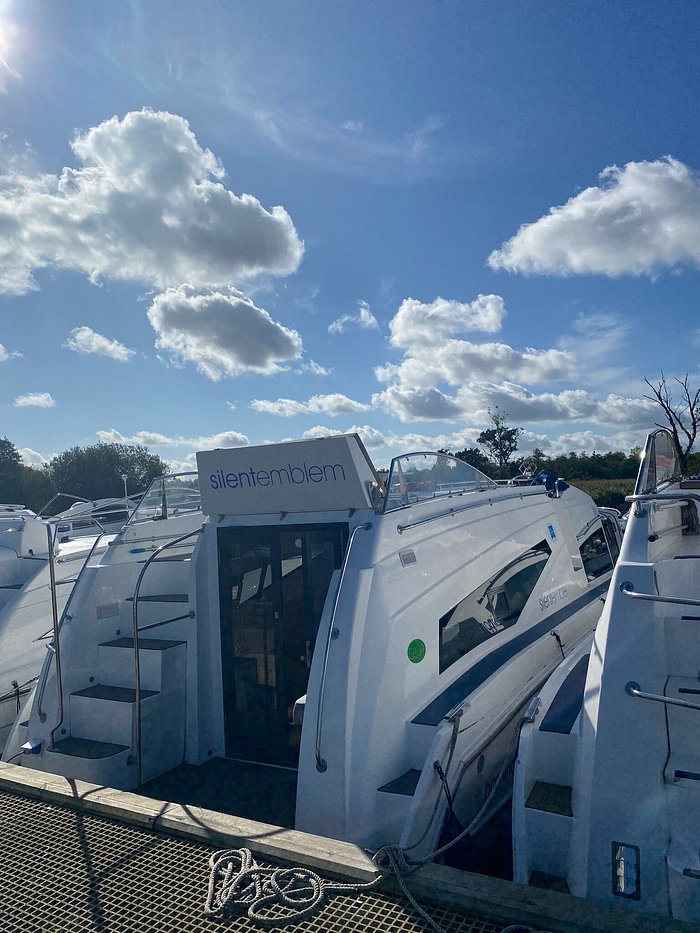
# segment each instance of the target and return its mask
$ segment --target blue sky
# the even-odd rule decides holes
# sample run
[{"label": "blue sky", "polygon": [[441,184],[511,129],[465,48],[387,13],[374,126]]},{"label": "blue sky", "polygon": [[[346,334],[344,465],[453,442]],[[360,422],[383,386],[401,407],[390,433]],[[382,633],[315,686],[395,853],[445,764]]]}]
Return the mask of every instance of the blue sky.
[{"label": "blue sky", "polygon": [[106,441],[142,442],[178,467],[192,466],[194,450],[358,430],[378,466],[405,450],[471,446],[497,405],[524,432],[520,452],[624,449],[642,442],[657,413],[644,399],[644,377],[700,375],[697,300],[700,282],[699,5],[691,2],[513,2],[327,2],[103,0],[0,0],[0,427],[33,465],[71,446]]}]

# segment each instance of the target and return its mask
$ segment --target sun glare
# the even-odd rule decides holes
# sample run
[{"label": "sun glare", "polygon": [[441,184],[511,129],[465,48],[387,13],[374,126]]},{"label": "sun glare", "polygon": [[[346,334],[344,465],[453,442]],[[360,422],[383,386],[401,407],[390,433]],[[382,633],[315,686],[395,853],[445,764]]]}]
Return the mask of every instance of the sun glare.
[{"label": "sun glare", "polygon": [[0,91],[6,91],[7,78],[19,79],[20,75],[12,63],[13,52],[16,52],[16,42],[18,35],[18,27],[13,23],[6,20],[0,19]]}]

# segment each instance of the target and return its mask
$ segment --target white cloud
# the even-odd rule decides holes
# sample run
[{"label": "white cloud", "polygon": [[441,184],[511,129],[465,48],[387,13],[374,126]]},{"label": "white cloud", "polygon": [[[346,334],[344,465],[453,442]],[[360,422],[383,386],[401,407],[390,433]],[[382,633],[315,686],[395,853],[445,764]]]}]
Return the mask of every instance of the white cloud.
[{"label": "white cloud", "polygon": [[557,348],[518,350],[503,342],[474,342],[455,336],[468,329],[498,330],[506,314],[502,297],[488,294],[472,302],[449,302],[439,298],[427,305],[411,299],[404,300],[389,325],[392,345],[403,349],[403,358],[399,363],[389,362],[375,368],[375,377],[386,387],[372,396],[372,403],[407,424],[413,421],[444,421],[487,424],[490,411],[499,406],[513,423],[584,421],[617,423],[618,418],[632,419],[635,424],[648,423],[648,404],[612,395],[605,401],[583,389],[566,388],[560,391],[538,391],[534,388],[558,381],[580,382],[582,365],[599,382],[620,374],[601,365],[608,352],[623,347],[630,326],[610,313],[580,316],[574,324],[574,334],[560,340]]},{"label": "white cloud", "polygon": [[13,358],[22,358],[23,354],[17,351],[10,351],[5,348],[4,345],[0,344],[0,363],[5,362]]},{"label": "white cloud", "polygon": [[360,133],[363,129],[363,125],[362,121],[358,120],[346,120],[342,125],[342,129],[355,133]]},{"label": "white cloud", "polygon": [[72,329],[69,336],[63,346],[70,350],[84,354],[93,354],[107,357],[122,362],[126,362],[132,358],[136,352],[117,341],[106,337],[97,333],[87,326],[81,326]]},{"label": "white cloud", "polygon": [[435,420],[451,421],[464,417],[465,411],[455,399],[451,398],[434,386],[423,388],[415,388],[404,384],[391,386],[372,397],[372,404],[385,410],[403,422]]},{"label": "white cloud", "polygon": [[158,432],[148,431],[140,431],[130,436],[124,435],[112,427],[111,429],[97,431],[96,435],[100,443],[115,443],[131,445],[170,447],[189,447],[198,450],[226,447],[239,447],[248,445],[249,441],[246,435],[235,431],[225,431],[213,435],[189,437],[179,436],[172,437]]},{"label": "white cloud", "polygon": [[416,389],[403,384],[393,385],[373,396],[372,402],[405,423],[416,421],[466,421],[485,424],[489,421],[489,411],[497,407],[506,413],[508,422],[515,424],[571,422],[582,421],[607,425],[625,425],[629,428],[647,429],[654,423],[654,405],[644,400],[626,398],[612,394],[601,400],[583,389],[567,389],[560,392],[536,392],[516,383],[504,381],[500,383],[477,382],[460,385],[452,397],[436,388]]},{"label": "white cloud", "polygon": [[303,363],[296,371],[297,373],[302,374],[307,372],[313,375],[324,376],[328,376],[332,370],[324,367],[310,358],[308,361]]},{"label": "white cloud", "polygon": [[601,172],[601,186],[588,188],[533,223],[523,225],[515,235],[489,256],[488,263],[491,268],[517,272],[557,275],[596,274],[614,277],[624,275],[653,275],[661,270],[689,264],[700,267],[700,185],[696,176],[688,166],[670,156],[653,162],[629,162],[622,168],[613,165]]},{"label": "white cloud", "polygon": [[302,402],[291,399],[281,398],[274,401],[257,399],[251,400],[251,407],[258,412],[283,416],[287,417],[300,414],[319,413],[324,413],[331,416],[366,411],[371,407],[367,404],[355,401],[340,393],[332,393],[332,394],[312,396],[307,402]]},{"label": "white cloud", "polygon": [[266,375],[278,372],[283,368],[282,364],[298,359],[302,351],[302,341],[298,333],[274,321],[265,310],[259,308],[248,298],[234,288],[222,287],[207,290],[181,285],[156,296],[148,311],[148,317],[157,335],[156,347],[180,361],[194,363],[200,371],[213,380],[248,372],[253,372]]},{"label": "white cloud", "polygon": [[40,468],[46,464],[49,458],[45,457],[40,453],[30,448],[16,448],[20,456],[22,463],[29,467]]},{"label": "white cloud", "polygon": [[367,302],[361,300],[358,305],[359,309],[357,315],[346,314],[333,321],[328,327],[328,332],[340,334],[347,330],[349,326],[354,326],[364,329],[379,329],[378,322],[372,313]]},{"label": "white cloud", "polygon": [[329,428],[321,425],[318,425],[304,432],[303,437],[306,438],[329,437],[354,433],[359,435],[364,445],[368,448],[374,448],[386,445],[386,436],[381,432],[369,425],[358,426],[354,425],[342,431]]},{"label": "white cloud", "polygon": [[494,333],[500,330],[506,313],[504,301],[499,295],[479,295],[475,301],[465,303],[448,300],[438,297],[429,305],[410,298],[404,299],[389,326],[391,335],[390,342],[397,347],[411,347],[422,342],[433,344],[440,344],[447,338],[466,331],[480,331]]},{"label": "white cloud", "polygon": [[30,393],[18,396],[13,403],[15,407],[41,407],[43,408],[54,407],[56,403],[51,394],[47,392],[41,393]]},{"label": "white cloud", "polygon": [[0,244],[0,291],[19,295],[38,287],[32,273],[48,265],[81,272],[93,279],[108,278],[139,282],[162,288],[184,282],[200,285],[239,281],[261,273],[284,275],[297,269],[304,249],[287,211],[278,206],[267,212],[251,194],[236,195],[223,186],[224,170],[216,156],[199,145],[186,120],[173,114],[146,110],[128,113],[121,121],[116,116],[75,137],[70,145],[83,166],[63,169],[60,175],[27,176],[14,171],[0,177],[0,225],[4,231]]}]

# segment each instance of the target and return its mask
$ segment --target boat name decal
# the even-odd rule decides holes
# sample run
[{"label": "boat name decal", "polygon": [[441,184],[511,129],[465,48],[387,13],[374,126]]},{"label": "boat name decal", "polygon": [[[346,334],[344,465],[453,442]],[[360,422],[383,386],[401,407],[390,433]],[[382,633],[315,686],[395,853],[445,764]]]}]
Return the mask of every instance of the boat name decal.
[{"label": "boat name decal", "polygon": [[571,588],[567,583],[540,595],[539,600],[540,611],[544,611],[546,609],[555,607],[559,603],[568,599],[571,594]]},{"label": "boat name decal", "polygon": [[309,465],[305,462],[300,466],[294,466],[290,464],[286,467],[263,470],[252,468],[239,472],[225,472],[221,468],[209,475],[210,487],[215,490],[228,489],[300,485],[313,483],[334,482],[347,479],[342,464],[313,464]]}]

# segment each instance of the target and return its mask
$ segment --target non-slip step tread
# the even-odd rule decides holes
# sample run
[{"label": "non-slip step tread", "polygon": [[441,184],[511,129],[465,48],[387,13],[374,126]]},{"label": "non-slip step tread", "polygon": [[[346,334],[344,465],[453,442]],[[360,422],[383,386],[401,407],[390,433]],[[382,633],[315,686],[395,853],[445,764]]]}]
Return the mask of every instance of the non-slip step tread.
[{"label": "non-slip step tread", "polygon": [[421,773],[419,769],[410,769],[403,774],[378,788],[379,792],[410,796],[414,795]]},{"label": "non-slip step tread", "polygon": [[53,747],[47,750],[51,752],[84,759],[98,759],[111,757],[128,750],[129,746],[71,736],[56,743]]},{"label": "non-slip step tread", "polygon": [[[187,594],[160,594],[158,595],[153,595],[139,596],[138,603],[145,602],[183,603],[185,603],[189,601]],[[133,597],[127,597],[126,601],[133,602]]]},{"label": "non-slip step tread", "polygon": [[[180,645],[186,644],[186,642],[181,640],[173,640],[146,638],[139,638],[139,648],[146,650],[165,650]],[[129,648],[133,650],[134,644],[134,639],[130,637],[123,637],[102,643],[97,647]]]},{"label": "non-slip step tread", "polygon": [[572,816],[571,800],[572,786],[555,784],[542,781],[536,781],[525,804],[527,808],[553,813],[568,817]]},{"label": "non-slip step tread", "polygon": [[[72,693],[71,697],[82,697],[99,699],[120,702],[125,702],[134,703],[136,699],[136,692],[134,688],[116,686],[101,684],[96,684],[92,686]],[[140,696],[141,700],[157,695],[158,691],[140,689]]]}]

